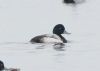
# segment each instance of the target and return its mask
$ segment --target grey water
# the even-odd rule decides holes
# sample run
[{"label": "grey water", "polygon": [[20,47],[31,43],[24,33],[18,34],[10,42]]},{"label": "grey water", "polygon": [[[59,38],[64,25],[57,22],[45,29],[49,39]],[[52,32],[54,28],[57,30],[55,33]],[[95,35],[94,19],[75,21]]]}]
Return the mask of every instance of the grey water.
[{"label": "grey water", "polygon": [[[100,7],[99,0],[86,0],[86,2],[82,4],[82,3],[75,6],[67,5],[63,4],[61,0],[8,0],[10,1],[5,0],[1,0],[0,3],[0,60],[4,61],[6,67],[9,68],[20,68],[21,71],[96,71],[94,70],[100,71],[100,66],[99,68],[100,60],[100,56],[99,58],[100,52],[100,32],[99,34],[100,27],[99,29],[100,23],[99,17],[100,12],[99,7]],[[71,35],[62,35],[71,42],[64,44],[64,46],[57,45],[51,44],[33,44],[29,43],[29,40],[35,36],[42,34],[52,34],[52,30],[55,25],[60,23],[64,25],[67,31],[71,33]]]}]

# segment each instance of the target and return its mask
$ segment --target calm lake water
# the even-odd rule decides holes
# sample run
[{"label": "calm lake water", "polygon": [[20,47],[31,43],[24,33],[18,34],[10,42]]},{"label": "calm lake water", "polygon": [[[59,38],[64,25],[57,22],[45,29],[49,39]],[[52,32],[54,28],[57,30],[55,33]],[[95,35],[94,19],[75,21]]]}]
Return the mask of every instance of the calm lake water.
[{"label": "calm lake water", "polygon": [[[99,33],[100,27],[100,1],[98,0],[86,0],[86,2],[82,4],[76,5],[77,6],[66,5],[62,3],[62,0],[14,0],[8,0],[10,1],[5,0],[1,0],[0,3],[0,60],[1,60],[5,63],[5,67],[10,68],[19,68],[23,71],[96,71],[100,71],[100,66],[99,68],[100,62],[100,31]],[[63,35],[68,41],[69,39],[69,43],[64,44],[64,46],[62,46],[51,44],[30,44],[28,41],[32,38],[37,35],[44,34],[52,34],[52,30],[55,25],[60,23],[64,25],[67,31],[71,33],[71,35]]]}]

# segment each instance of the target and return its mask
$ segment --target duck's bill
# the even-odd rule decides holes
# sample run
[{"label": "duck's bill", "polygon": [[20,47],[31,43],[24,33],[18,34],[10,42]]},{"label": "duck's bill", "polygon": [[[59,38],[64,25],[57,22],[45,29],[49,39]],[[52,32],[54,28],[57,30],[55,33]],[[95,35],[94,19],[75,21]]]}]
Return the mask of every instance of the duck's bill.
[{"label": "duck's bill", "polygon": [[65,30],[63,34],[72,34],[70,33]]}]

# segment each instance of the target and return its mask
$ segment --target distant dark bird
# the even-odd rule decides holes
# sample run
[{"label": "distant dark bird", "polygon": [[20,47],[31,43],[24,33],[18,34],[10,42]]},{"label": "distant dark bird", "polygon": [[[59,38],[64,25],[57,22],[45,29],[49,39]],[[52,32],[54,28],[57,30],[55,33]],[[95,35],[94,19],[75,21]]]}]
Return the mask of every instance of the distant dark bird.
[{"label": "distant dark bird", "polygon": [[75,2],[75,0],[64,0],[64,3],[69,4],[74,4]]},{"label": "distant dark bird", "polygon": [[4,64],[1,60],[0,63],[0,71],[4,70]]},{"label": "distant dark bird", "polygon": [[53,34],[52,35],[48,34],[40,35],[35,37],[30,40],[31,43],[67,43],[67,40],[60,34],[71,34],[67,32],[66,31],[64,25],[60,24],[58,24],[54,27],[53,32]]},{"label": "distant dark bird", "polygon": [[4,64],[0,59],[0,71],[21,71],[19,69],[13,68],[5,68]]}]

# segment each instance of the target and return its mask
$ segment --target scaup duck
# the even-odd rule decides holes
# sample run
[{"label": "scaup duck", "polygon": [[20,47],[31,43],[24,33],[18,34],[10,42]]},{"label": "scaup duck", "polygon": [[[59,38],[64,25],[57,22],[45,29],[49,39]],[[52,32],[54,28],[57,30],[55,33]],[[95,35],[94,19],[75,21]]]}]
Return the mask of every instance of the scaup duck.
[{"label": "scaup duck", "polygon": [[64,0],[64,3],[71,4],[75,4],[76,3],[75,0]]},{"label": "scaup duck", "polygon": [[0,71],[20,71],[20,69],[12,68],[5,68],[3,61],[0,60]]},{"label": "scaup duck", "polygon": [[0,63],[0,71],[4,70],[4,64],[1,60]]},{"label": "scaup duck", "polygon": [[60,34],[71,34],[67,32],[66,31],[64,25],[60,24],[58,24],[54,27],[53,31],[53,35],[43,34],[45,35],[40,35],[35,37],[30,40],[31,43],[67,43],[67,40]]}]

